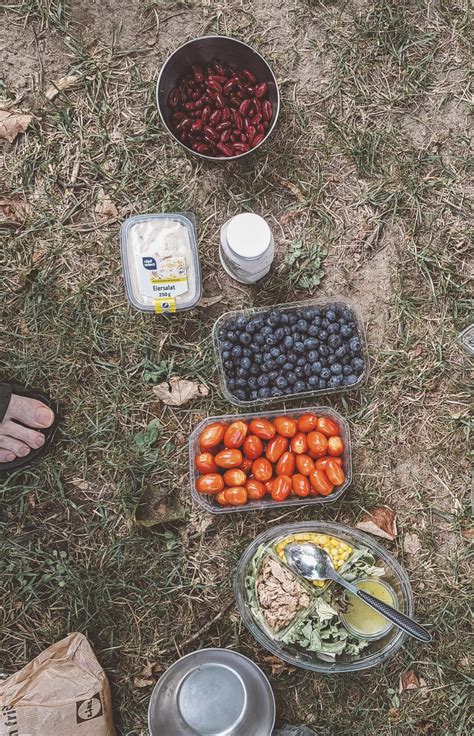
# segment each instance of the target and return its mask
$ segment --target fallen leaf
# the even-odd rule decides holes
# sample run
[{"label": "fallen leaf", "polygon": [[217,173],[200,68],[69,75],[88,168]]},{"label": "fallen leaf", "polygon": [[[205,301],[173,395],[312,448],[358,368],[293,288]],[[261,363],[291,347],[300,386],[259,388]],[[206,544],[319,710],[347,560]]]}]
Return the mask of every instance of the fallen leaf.
[{"label": "fallen leaf", "polygon": [[421,551],[422,547],[420,540],[417,534],[413,533],[409,533],[405,535],[403,546],[404,551],[408,554],[412,555],[416,555]]},{"label": "fallen leaf", "polygon": [[34,116],[21,113],[17,111],[0,109],[0,138],[7,140],[10,144],[14,141],[18,134],[25,132]]},{"label": "fallen leaf", "polygon": [[46,91],[45,95],[47,99],[51,100],[55,98],[59,92],[63,91],[75,85],[80,77],[76,75],[68,75],[63,77],[57,81],[52,83],[50,87]]},{"label": "fallen leaf", "polygon": [[282,184],[288,189],[290,190],[293,195],[297,198],[300,203],[306,203],[306,197],[298,186],[294,182],[285,179],[281,179]]},{"label": "fallen leaf", "polygon": [[205,297],[201,299],[197,306],[202,308],[206,308],[211,306],[219,302],[224,298],[224,294],[222,294],[212,297]]},{"label": "fallen leaf", "polygon": [[23,223],[31,210],[29,203],[25,200],[19,197],[4,197],[0,199],[0,211],[3,217],[9,224],[13,224],[15,225]]},{"label": "fallen leaf", "polygon": [[274,656],[267,656],[262,659],[271,669],[272,675],[278,675],[284,672],[290,673],[295,671],[295,668],[290,666],[283,661],[279,658]]},{"label": "fallen leaf", "polygon": [[289,210],[289,211],[285,213],[279,218],[282,225],[286,224],[293,219],[300,216],[301,214],[299,211],[295,210]]},{"label": "fallen leaf", "polygon": [[143,669],[134,679],[134,687],[139,688],[145,688],[156,684],[156,679],[155,675],[160,672],[163,671],[163,667],[156,662],[147,661]]},{"label": "fallen leaf", "polygon": [[472,541],[474,538],[474,527],[472,528],[462,530],[462,536],[468,541]]},{"label": "fallen leaf", "polygon": [[421,688],[426,687],[426,681],[422,678],[418,678],[414,670],[410,670],[405,672],[400,675],[399,684],[399,693],[409,690],[416,690]]},{"label": "fallen leaf", "polygon": [[109,195],[105,194],[104,190],[100,189],[98,194],[96,207],[95,208],[95,212],[104,220],[118,217],[118,212],[117,208],[113,202],[110,198]]},{"label": "fallen leaf", "polygon": [[71,478],[71,484],[80,490],[84,491],[88,491],[90,489],[91,485],[90,483],[80,478]]},{"label": "fallen leaf", "polygon": [[180,378],[177,376],[172,376],[170,379],[153,387],[153,391],[158,398],[167,406],[181,406],[198,397],[209,395],[209,389],[205,386],[189,380]]},{"label": "fallen leaf", "polygon": [[380,537],[393,541],[398,534],[396,523],[396,516],[394,511],[387,507],[376,507],[368,511],[355,526],[361,530]]}]

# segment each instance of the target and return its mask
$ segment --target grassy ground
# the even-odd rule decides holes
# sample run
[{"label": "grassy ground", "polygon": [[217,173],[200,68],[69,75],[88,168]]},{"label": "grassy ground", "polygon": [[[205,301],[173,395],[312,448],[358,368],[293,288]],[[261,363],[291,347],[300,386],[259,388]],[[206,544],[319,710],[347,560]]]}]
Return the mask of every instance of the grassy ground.
[{"label": "grassy ground", "polygon": [[[454,338],[468,323],[468,127],[467,122],[468,0],[376,0],[215,3],[150,0],[66,3],[62,0],[6,0],[5,13],[3,103],[35,114],[27,135],[4,148],[7,194],[27,202],[28,214],[21,226],[4,227],[0,270],[2,302],[1,373],[48,389],[62,403],[62,430],[50,457],[0,484],[1,665],[12,672],[70,630],[87,634],[112,683],[118,732],[122,736],[145,735],[149,688],[135,688],[134,681],[149,660],[157,663],[157,675],[180,655],[206,645],[236,648],[255,659],[270,674],[278,701],[279,722],[307,722],[320,734],[460,736],[467,733],[469,598],[467,593],[469,528],[467,359]],[[213,519],[190,506],[187,485],[187,437],[200,416],[229,410],[219,395],[209,337],[214,319],[227,308],[306,298],[308,279],[316,274],[325,278],[311,293],[342,293],[360,303],[368,328],[373,367],[365,389],[331,402],[351,419],[356,479],[345,501],[321,512],[291,511]],[[411,643],[384,668],[350,677],[324,677],[271,666],[232,608],[212,623],[230,601],[234,568],[247,543],[271,523],[319,518],[354,524],[366,507],[386,503],[398,512],[400,535],[389,547],[410,572],[419,619],[432,624],[436,641],[430,649]],[[235,35],[257,46],[274,65],[283,94],[283,112],[276,136],[258,155],[239,164],[211,167],[190,159],[170,141],[158,122],[154,99],[155,73],[169,51],[188,38],[207,32]],[[143,317],[127,307],[120,269],[118,238],[119,223],[132,212],[192,210],[197,215],[205,297],[223,296],[219,303],[175,319]],[[223,276],[217,257],[218,229],[227,216],[249,208],[269,217],[278,243],[278,269],[256,288],[241,288]],[[209,398],[176,412],[156,404],[150,386],[172,373],[205,382],[211,389]],[[163,498],[183,504],[185,519],[158,526],[142,526],[158,516]],[[69,73],[79,76],[76,85],[49,101],[44,94],[50,83]],[[423,688],[398,694],[399,677],[410,669],[427,683]],[[301,245],[313,257],[311,272],[297,260],[289,277],[285,259]],[[106,222],[94,211],[102,189],[119,212]],[[409,535],[417,535],[421,550],[410,554]]]}]

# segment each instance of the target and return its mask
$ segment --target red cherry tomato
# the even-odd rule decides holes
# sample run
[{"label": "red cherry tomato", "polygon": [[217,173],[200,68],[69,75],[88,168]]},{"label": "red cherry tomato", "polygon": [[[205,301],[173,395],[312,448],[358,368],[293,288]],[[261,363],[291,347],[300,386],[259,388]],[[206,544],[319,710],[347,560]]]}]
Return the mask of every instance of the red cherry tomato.
[{"label": "red cherry tomato", "polygon": [[310,493],[311,489],[311,485],[309,480],[307,476],[300,474],[295,474],[292,478],[292,485],[293,491],[297,496],[302,497],[307,497]]},{"label": "red cherry tomato", "polygon": [[225,491],[223,490],[221,491],[215,495],[215,498],[218,504],[222,506],[227,506],[229,505],[225,498]]},{"label": "red cherry tomato", "polygon": [[231,423],[228,427],[225,432],[223,441],[226,448],[240,448],[244,442],[248,431],[248,425],[244,422],[239,420]]},{"label": "red cherry tomato", "polygon": [[331,458],[330,456],[323,456],[325,457],[318,458],[315,463],[315,467],[318,469],[323,470],[325,471],[327,466],[328,461],[331,459],[333,460],[342,467],[343,463],[342,458],[338,457]]},{"label": "red cherry tomato", "polygon": [[265,453],[266,457],[270,462],[275,463],[279,460],[283,453],[287,452],[288,444],[288,439],[277,434],[274,438],[269,441]]},{"label": "red cherry tomato", "polygon": [[256,480],[260,481],[265,482],[271,479],[273,473],[273,469],[271,463],[265,458],[258,458],[253,462],[252,469],[253,474]]},{"label": "red cherry tomato", "polygon": [[224,480],[226,486],[231,487],[242,486],[246,484],[247,480],[247,475],[239,468],[233,468],[226,471],[223,476]]},{"label": "red cherry tomato", "polygon": [[253,435],[248,435],[245,439],[243,446],[243,452],[246,457],[252,460],[256,459],[262,455],[264,449],[262,441],[259,436]]},{"label": "red cherry tomato", "polygon": [[224,492],[224,497],[227,503],[234,506],[240,506],[246,504],[248,499],[247,491],[244,487],[238,486],[240,487],[235,487],[227,488]]},{"label": "red cherry tomato", "polygon": [[305,454],[308,449],[308,443],[306,435],[302,432],[298,432],[291,440],[291,448],[294,453],[298,455]]},{"label": "red cherry tomato", "polygon": [[344,445],[342,440],[340,436],[331,436],[328,440],[328,451],[329,455],[334,456],[341,456],[344,450]]},{"label": "red cherry tomato", "polygon": [[209,473],[211,474],[206,474],[199,477],[196,482],[196,488],[198,492],[206,494],[214,494],[219,492],[224,489],[224,482],[223,478],[220,474],[216,473]]},{"label": "red cherry tomato", "polygon": [[308,434],[307,437],[308,446],[317,457],[321,457],[326,455],[327,451],[328,445],[327,437],[322,433],[318,431],[313,431]]},{"label": "red cherry tomato", "polygon": [[309,476],[312,471],[314,467],[314,462],[308,455],[305,454],[301,455],[296,455],[296,467],[299,473],[305,476]]},{"label": "red cherry tomato", "polygon": [[276,465],[276,472],[277,476],[282,475],[290,476],[290,477],[294,474],[296,465],[295,456],[292,452],[287,451],[282,454]]},{"label": "red cherry tomato", "polygon": [[299,431],[306,433],[317,429],[318,419],[316,415],[309,413],[300,416],[297,421],[297,427]]},{"label": "red cherry tomato", "polygon": [[215,462],[214,456],[209,452],[205,452],[198,454],[195,458],[195,466],[200,474],[213,473],[218,472],[218,468]]},{"label": "red cherry tomato", "polygon": [[273,500],[281,502],[287,499],[290,494],[292,490],[292,480],[287,476],[283,475],[277,477],[272,484],[271,495]]},{"label": "red cherry tomato", "polygon": [[222,468],[236,468],[240,466],[243,460],[242,452],[237,449],[225,449],[217,453],[215,457],[215,461],[218,466]]},{"label": "red cherry tomato", "polygon": [[251,433],[264,440],[269,440],[273,438],[276,434],[276,430],[272,423],[266,419],[262,418],[254,418],[250,423],[249,428]]},{"label": "red cherry tomato", "polygon": [[337,463],[335,458],[330,458],[327,463],[326,467],[325,472],[329,480],[333,485],[337,486],[343,484],[345,480],[345,474],[343,468]]},{"label": "red cherry tomato", "polygon": [[297,424],[295,420],[287,416],[279,416],[274,419],[273,423],[278,433],[282,436],[289,438],[293,437],[297,431]]},{"label": "red cherry tomato", "polygon": [[272,495],[271,494],[274,478],[272,478],[264,483],[265,489],[267,494],[270,495]]},{"label": "red cherry tomato", "polygon": [[241,470],[242,470],[247,474],[249,474],[251,470],[252,466],[252,460],[246,457],[244,457],[242,462],[240,466],[239,466]]},{"label": "red cherry tomato", "polygon": [[202,451],[208,450],[218,445],[223,441],[226,429],[226,425],[221,422],[213,422],[205,427],[200,436],[199,440],[199,444]]},{"label": "red cherry tomato", "polygon": [[339,435],[339,428],[336,422],[328,417],[319,417],[318,420],[317,430],[322,433],[328,437]]},{"label": "red cherry tomato", "polygon": [[264,483],[254,479],[249,479],[245,486],[247,491],[248,499],[253,500],[258,500],[262,498],[266,495],[266,489]]},{"label": "red cherry tomato", "polygon": [[311,485],[314,490],[317,494],[325,496],[329,495],[333,491],[334,485],[330,481],[324,471],[314,468],[310,475],[310,479]]}]

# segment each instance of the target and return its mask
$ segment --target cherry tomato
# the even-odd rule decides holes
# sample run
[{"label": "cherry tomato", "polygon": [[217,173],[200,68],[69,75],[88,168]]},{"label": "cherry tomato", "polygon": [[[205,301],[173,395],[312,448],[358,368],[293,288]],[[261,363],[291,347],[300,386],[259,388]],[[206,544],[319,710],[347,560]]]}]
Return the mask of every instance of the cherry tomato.
[{"label": "cherry tomato", "polygon": [[218,466],[222,468],[236,468],[241,465],[243,459],[242,452],[237,449],[226,449],[217,453],[215,457],[215,461]]},{"label": "cherry tomato", "polygon": [[263,445],[262,441],[258,436],[254,435],[248,435],[245,440],[243,445],[243,449],[244,455],[252,460],[256,459],[262,455],[263,451]]},{"label": "cherry tomato", "polygon": [[314,452],[316,456],[321,457],[327,454],[327,450],[328,444],[327,437],[319,431],[313,431],[308,434],[307,437],[308,444],[310,449]]},{"label": "cherry tomato", "polygon": [[342,467],[343,462],[341,457],[336,457],[332,458],[329,456],[323,456],[325,457],[318,458],[315,463],[315,467],[318,469],[326,471],[326,467],[329,460],[333,460]]},{"label": "cherry tomato", "polygon": [[244,457],[242,462],[240,466],[239,466],[241,470],[243,470],[246,474],[250,473],[252,466],[252,460],[247,457]]},{"label": "cherry tomato", "polygon": [[196,488],[198,492],[208,494],[214,494],[219,492],[224,489],[224,482],[223,478],[220,474],[216,473],[209,473],[211,474],[206,474],[199,477],[196,482]]},{"label": "cherry tomato", "polygon": [[256,418],[251,421],[249,426],[250,432],[260,438],[265,440],[269,440],[273,438],[276,434],[276,430],[272,423],[266,419],[262,418]]},{"label": "cherry tomato", "polygon": [[223,476],[225,484],[230,487],[241,486],[245,485],[247,481],[247,475],[239,468],[233,468],[226,471]]},{"label": "cherry tomato", "polygon": [[299,431],[307,433],[317,429],[318,418],[314,414],[308,413],[300,416],[297,421],[297,426]]},{"label": "cherry tomato", "polygon": [[214,496],[218,504],[222,506],[226,506],[229,505],[225,498],[225,491],[223,490],[218,493]]},{"label": "cherry tomato", "polygon": [[283,453],[287,452],[288,444],[288,439],[277,434],[274,438],[269,441],[265,453],[266,457],[270,462],[275,463],[279,460]]},{"label": "cherry tomato", "polygon": [[205,427],[200,436],[199,441],[200,448],[204,451],[212,448],[218,445],[223,441],[226,429],[226,425],[221,422],[213,422]]},{"label": "cherry tomato", "polygon": [[298,455],[305,454],[308,449],[308,444],[307,437],[303,432],[299,432],[291,439],[291,447],[294,453]]},{"label": "cherry tomato", "polygon": [[292,452],[287,451],[282,454],[276,465],[276,475],[286,475],[291,477],[294,474],[296,465],[295,456]]},{"label": "cherry tomato", "polygon": [[328,451],[329,455],[334,456],[341,456],[344,450],[344,445],[342,440],[340,436],[330,436],[328,442]]},{"label": "cherry tomato", "polygon": [[273,482],[272,485],[271,495],[273,500],[278,501],[283,501],[287,499],[290,494],[292,490],[292,483],[291,478],[285,475],[278,476]]},{"label": "cherry tomato", "polygon": [[314,461],[308,455],[304,454],[302,455],[296,455],[296,467],[299,473],[305,476],[309,476],[312,471],[314,467]]},{"label": "cherry tomato", "polygon": [[262,498],[266,495],[266,489],[264,483],[254,479],[249,479],[245,485],[247,491],[248,499],[253,500],[258,500]]},{"label": "cherry tomato", "polygon": [[248,425],[244,422],[239,420],[231,423],[226,430],[223,441],[226,448],[240,448],[244,442],[248,431]]},{"label": "cherry tomato", "polygon": [[243,487],[240,486],[236,487],[227,488],[224,492],[224,497],[227,503],[234,506],[238,506],[246,504],[248,499],[247,490]]},{"label": "cherry tomato", "polygon": [[267,494],[270,495],[272,495],[271,494],[274,478],[272,478],[264,483],[265,489]]},{"label": "cherry tomato", "polygon": [[327,417],[319,417],[318,420],[317,430],[322,433],[328,437],[339,435],[339,427],[335,421]]},{"label": "cherry tomato", "polygon": [[310,481],[313,489],[319,494],[325,496],[329,495],[332,491],[334,487],[333,485],[329,480],[325,472],[316,468],[314,468],[310,475]]},{"label": "cherry tomato", "polygon": [[326,467],[325,472],[330,482],[335,486],[343,484],[345,480],[345,474],[343,468],[336,462],[335,458],[330,458],[327,463]]},{"label": "cherry tomato", "polygon": [[253,474],[255,479],[263,482],[267,481],[271,478],[273,473],[273,469],[271,463],[265,458],[258,458],[253,462],[252,469]]},{"label": "cherry tomato", "polygon": [[297,424],[295,420],[287,416],[279,416],[274,419],[273,423],[278,433],[282,436],[289,438],[293,437],[297,431]]},{"label": "cherry tomato", "polygon": [[208,452],[204,452],[199,454],[195,457],[195,467],[201,474],[212,473],[218,472],[218,468],[215,462],[214,456]]},{"label": "cherry tomato", "polygon": [[311,485],[309,479],[305,475],[299,474],[295,474],[292,478],[292,485],[293,491],[297,496],[301,497],[305,497],[309,495],[311,490]]}]

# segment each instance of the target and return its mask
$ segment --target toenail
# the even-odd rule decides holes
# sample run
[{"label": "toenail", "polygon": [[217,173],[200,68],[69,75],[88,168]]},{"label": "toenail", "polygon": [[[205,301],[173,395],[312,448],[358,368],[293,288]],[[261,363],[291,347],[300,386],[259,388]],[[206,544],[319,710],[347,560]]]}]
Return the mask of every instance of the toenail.
[{"label": "toenail", "polygon": [[41,447],[44,443],[45,439],[44,435],[40,434],[36,439],[35,437],[35,443],[36,447]]},{"label": "toenail", "polygon": [[26,456],[29,452],[30,451],[29,448],[25,447],[21,447],[18,451],[18,454],[21,456]]},{"label": "toenail", "polygon": [[38,423],[44,426],[48,426],[51,422],[51,412],[48,408],[44,407],[45,408],[40,408],[36,411],[35,416]]},{"label": "toenail", "polygon": [[14,453],[10,452],[6,453],[5,454],[5,460],[3,461],[8,462],[12,461],[16,458],[15,457]]}]

